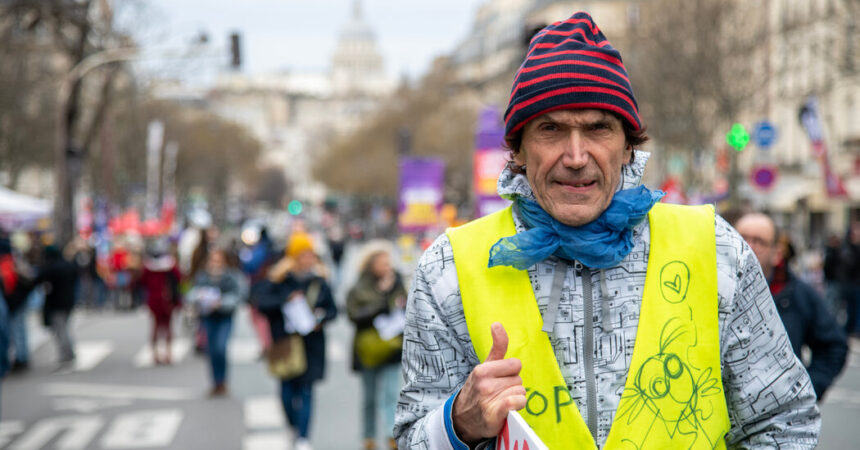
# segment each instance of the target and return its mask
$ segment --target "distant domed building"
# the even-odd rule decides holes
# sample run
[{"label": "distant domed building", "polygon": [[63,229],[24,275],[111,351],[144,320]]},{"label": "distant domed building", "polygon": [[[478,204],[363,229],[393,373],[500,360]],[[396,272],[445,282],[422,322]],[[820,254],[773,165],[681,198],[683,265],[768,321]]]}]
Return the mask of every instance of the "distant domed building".
[{"label": "distant domed building", "polygon": [[395,85],[385,73],[382,55],[378,48],[374,31],[364,19],[360,1],[354,0],[351,17],[340,29],[338,42],[328,70],[292,69],[274,73],[250,75],[234,72],[223,74],[202,101],[209,109],[252,130],[263,146],[260,167],[280,167],[292,189],[291,198],[306,200],[321,200],[325,193],[324,187],[313,179],[311,173],[314,159],[330,140],[351,133],[370,117],[379,106],[382,99],[392,91]]},{"label": "distant domed building", "polygon": [[360,0],[355,0],[353,4],[353,12],[350,19],[341,30],[338,45],[332,59],[331,77],[333,90],[337,95],[363,94],[376,95],[390,90],[390,84],[386,78],[383,63],[383,58],[377,47],[375,34],[369,24],[365,22],[362,13]]}]

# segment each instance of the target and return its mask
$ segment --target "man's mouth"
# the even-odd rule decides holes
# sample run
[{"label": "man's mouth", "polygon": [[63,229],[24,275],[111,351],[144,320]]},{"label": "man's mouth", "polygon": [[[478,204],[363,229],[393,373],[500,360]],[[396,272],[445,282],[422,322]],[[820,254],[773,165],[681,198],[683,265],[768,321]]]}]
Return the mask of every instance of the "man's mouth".
[{"label": "man's mouth", "polygon": [[564,186],[576,188],[586,188],[596,184],[596,180],[592,180],[588,181],[583,181],[569,182],[565,181],[559,183]]}]

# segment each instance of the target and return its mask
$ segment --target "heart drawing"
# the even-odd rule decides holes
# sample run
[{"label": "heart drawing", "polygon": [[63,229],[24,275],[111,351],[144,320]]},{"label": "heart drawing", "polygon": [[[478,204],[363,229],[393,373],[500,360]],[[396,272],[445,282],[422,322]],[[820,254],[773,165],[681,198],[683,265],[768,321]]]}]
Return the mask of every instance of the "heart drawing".
[{"label": "heart drawing", "polygon": [[675,304],[679,303],[685,300],[690,282],[690,271],[688,266],[684,262],[676,260],[665,264],[660,271],[660,288],[662,296],[667,302]]},{"label": "heart drawing", "polygon": [[663,285],[673,290],[674,292],[679,293],[681,292],[681,276],[677,273],[672,281],[665,281],[664,280]]}]

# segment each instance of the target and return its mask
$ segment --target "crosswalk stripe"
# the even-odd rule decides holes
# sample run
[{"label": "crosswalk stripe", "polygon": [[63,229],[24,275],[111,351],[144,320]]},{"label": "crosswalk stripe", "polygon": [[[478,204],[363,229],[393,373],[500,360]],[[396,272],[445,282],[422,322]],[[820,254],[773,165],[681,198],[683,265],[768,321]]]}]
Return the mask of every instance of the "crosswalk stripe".
[{"label": "crosswalk stripe", "polygon": [[249,397],[244,402],[244,417],[245,427],[250,430],[271,429],[283,428],[286,424],[283,409],[280,400],[274,396],[261,396],[259,397]]},{"label": "crosswalk stripe", "polygon": [[42,392],[49,396],[72,397],[87,397],[121,399],[162,400],[168,401],[187,400],[197,397],[190,391],[177,388],[146,386],[119,385],[86,383],[48,383],[42,388]]},{"label": "crosswalk stripe", "polygon": [[114,345],[108,341],[82,341],[75,344],[75,351],[76,357],[73,370],[77,372],[83,372],[88,371],[94,368],[106,358],[114,350]]},{"label": "crosswalk stripe", "polygon": [[282,431],[278,432],[260,432],[249,434],[244,436],[242,450],[264,450],[281,449],[288,450],[293,448],[290,442],[288,435],[286,431]]},{"label": "crosswalk stripe", "polygon": [[[184,360],[190,352],[191,348],[191,341],[186,338],[176,338],[172,340],[171,349],[171,359],[174,364],[178,363]],[[154,364],[151,345],[147,344],[142,347],[136,354],[134,358],[134,366],[140,368],[152,367]]]},{"label": "crosswalk stripe", "polygon": [[230,363],[239,364],[244,364],[257,362],[260,358],[261,352],[261,347],[256,339],[241,338],[239,339],[231,339],[228,343],[228,359]]}]

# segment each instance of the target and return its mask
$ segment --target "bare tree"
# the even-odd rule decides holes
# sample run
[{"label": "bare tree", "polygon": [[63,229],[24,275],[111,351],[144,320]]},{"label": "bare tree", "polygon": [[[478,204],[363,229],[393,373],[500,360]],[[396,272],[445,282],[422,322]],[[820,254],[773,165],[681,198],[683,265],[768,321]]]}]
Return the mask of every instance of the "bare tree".
[{"label": "bare tree", "polygon": [[[741,7],[736,0],[656,0],[640,4],[640,21],[631,40],[632,57],[627,61],[643,116],[649,120],[649,132],[669,153],[684,154],[688,161],[686,175],[688,183],[702,182],[696,179],[699,172],[693,164],[699,153],[710,149],[714,137],[725,134],[727,125],[740,119],[738,115],[743,109],[766,98],[760,94],[767,81],[767,72],[763,67],[766,61],[767,14],[745,14],[751,10],[762,11],[766,6],[767,0],[752,0]],[[733,198],[739,181],[736,169],[729,183]]]},{"label": "bare tree", "polygon": [[39,1],[13,0],[3,4],[0,14],[4,19],[16,24],[13,28],[18,32],[28,34],[37,42],[44,42],[47,50],[39,55],[48,60],[52,67],[51,76],[63,87],[68,86],[68,91],[58,95],[55,106],[57,121],[55,128],[54,156],[56,189],[55,196],[55,219],[56,239],[60,245],[71,239],[74,229],[73,201],[83,165],[108,107],[113,84],[118,72],[118,66],[112,64],[97,74],[82,78],[67,78],[69,71],[91,56],[106,49],[131,46],[131,39],[114,28],[113,10],[107,0],[49,0]]},{"label": "bare tree", "polygon": [[333,190],[354,195],[396,197],[398,182],[397,163],[399,159],[398,136],[401,130],[408,130],[413,138],[411,156],[430,156],[442,158],[446,164],[446,200],[460,204],[468,200],[472,178],[471,168],[474,140],[474,133],[479,105],[475,93],[455,82],[452,73],[442,65],[438,65],[416,87],[403,86],[383,104],[379,111],[359,130],[332,143],[314,163],[314,176]]}]

